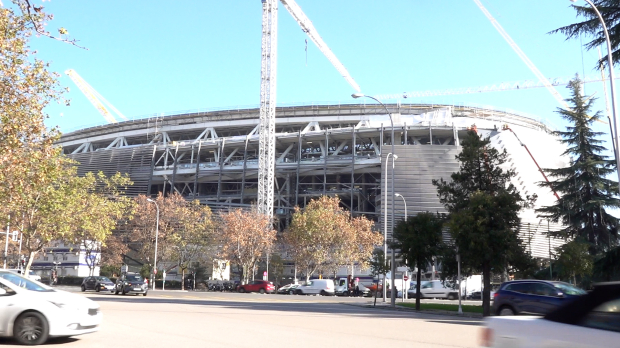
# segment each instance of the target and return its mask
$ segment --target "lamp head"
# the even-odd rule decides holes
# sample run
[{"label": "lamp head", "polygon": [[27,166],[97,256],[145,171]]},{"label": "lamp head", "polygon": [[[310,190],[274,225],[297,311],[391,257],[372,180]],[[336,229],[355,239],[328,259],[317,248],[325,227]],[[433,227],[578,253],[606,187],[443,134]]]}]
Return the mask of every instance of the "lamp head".
[{"label": "lamp head", "polygon": [[399,193],[398,193],[393,194],[397,197],[404,197]]},{"label": "lamp head", "polygon": [[365,95],[361,93],[355,93],[350,96],[355,99],[363,97],[365,97]]},{"label": "lamp head", "polygon": [[148,203],[149,202],[153,202],[154,204],[155,201],[149,198],[147,198]]},{"label": "lamp head", "polygon": [[398,156],[395,154],[392,155],[392,156],[394,160],[398,159]]}]

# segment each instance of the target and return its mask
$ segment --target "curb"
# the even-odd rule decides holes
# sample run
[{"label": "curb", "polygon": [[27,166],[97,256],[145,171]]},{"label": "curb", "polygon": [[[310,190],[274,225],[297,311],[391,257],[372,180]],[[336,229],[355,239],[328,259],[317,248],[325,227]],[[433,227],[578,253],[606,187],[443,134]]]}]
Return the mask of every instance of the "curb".
[{"label": "curb", "polygon": [[418,311],[414,309],[400,306],[392,307],[388,305],[381,305],[375,306],[372,304],[358,304],[352,303],[340,302],[340,304],[374,309],[381,309],[397,311],[418,313],[439,315],[466,318],[482,319],[483,315],[478,313],[464,312],[461,315],[456,312],[439,310],[420,310]]}]

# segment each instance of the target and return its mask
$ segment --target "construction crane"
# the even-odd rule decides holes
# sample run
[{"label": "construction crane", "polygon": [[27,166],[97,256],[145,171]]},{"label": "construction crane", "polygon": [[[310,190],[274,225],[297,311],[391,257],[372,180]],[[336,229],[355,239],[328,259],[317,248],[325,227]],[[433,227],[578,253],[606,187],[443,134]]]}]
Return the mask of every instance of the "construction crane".
[{"label": "construction crane", "polygon": [[65,71],[65,72],[73,81],[81,91],[93,105],[103,116],[109,123],[117,123],[116,119],[113,115],[108,108],[115,112],[117,116],[124,120],[128,119],[119,111],[90,85],[73,69],[70,69]]},{"label": "construction crane", "polygon": [[[545,87],[543,83],[534,81],[528,80],[527,81],[513,82],[507,82],[485,86],[471,87],[456,88],[437,90],[415,91],[406,92],[395,94],[382,94],[374,95],[375,98],[382,100],[394,100],[412,98],[432,97],[437,96],[454,95],[473,94],[491,92],[495,92],[511,90],[521,90],[526,89],[541,88]],[[554,78],[550,79],[553,86],[567,86],[570,81],[573,77],[569,77],[567,78]],[[605,77],[587,76],[582,79],[582,83],[605,82]],[[615,78],[620,80],[620,77]]]},{"label": "construction crane", "polygon": [[[549,183],[549,181],[546,175],[537,162],[532,154],[528,148],[520,139],[517,135],[508,125],[504,125],[502,128],[503,130],[507,130],[511,132],[516,138],[519,141],[520,145],[524,147],[531,158],[544,178],[547,183]],[[550,187],[557,200],[560,200],[559,196],[554,189]]]},{"label": "construction crane", "polygon": [[480,9],[500,34],[511,47],[528,67],[543,84],[559,103],[567,109],[571,109],[569,107],[562,97],[555,89],[551,83],[538,69],[534,64],[526,55],[508,34],[499,23],[482,4],[479,0],[473,0]]},{"label": "construction crane", "polygon": [[[259,122],[259,133],[258,189],[257,206],[260,213],[270,216],[273,214],[273,205],[275,170],[275,117],[276,105],[277,31],[278,0],[261,0],[263,9],[262,17],[261,68],[260,107]],[[301,28],[310,38],[336,69],[356,91],[360,93],[360,88],[346,69],[325,43],[311,22],[294,0],[280,0],[287,10],[299,24]]]}]

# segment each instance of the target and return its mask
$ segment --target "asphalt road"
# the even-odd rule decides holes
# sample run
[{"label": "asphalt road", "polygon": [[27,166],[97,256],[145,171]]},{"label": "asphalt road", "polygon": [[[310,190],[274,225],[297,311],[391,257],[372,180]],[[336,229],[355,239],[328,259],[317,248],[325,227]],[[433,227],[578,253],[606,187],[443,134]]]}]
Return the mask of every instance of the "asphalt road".
[{"label": "asphalt road", "polygon": [[[359,347],[476,347],[480,321],[476,319],[435,315],[361,307],[359,303],[367,303],[368,299],[348,299],[329,297],[218,293],[166,292],[149,292],[148,297],[89,293],[83,294],[100,303],[104,317],[100,331],[96,333],[67,339],[53,340],[47,345],[69,347],[190,347],[194,346],[223,347],[280,346],[305,347],[330,347],[334,346]],[[0,338],[0,345],[12,345],[12,341]]]}]

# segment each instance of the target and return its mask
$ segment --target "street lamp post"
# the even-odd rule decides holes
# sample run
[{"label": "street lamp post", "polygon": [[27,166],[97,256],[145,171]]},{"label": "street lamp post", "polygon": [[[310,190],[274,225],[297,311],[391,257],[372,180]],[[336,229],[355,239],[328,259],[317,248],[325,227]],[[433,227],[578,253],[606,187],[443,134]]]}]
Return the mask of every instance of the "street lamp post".
[{"label": "street lamp post", "polygon": [[[614,126],[614,130],[615,134],[612,137],[612,142],[615,143],[615,148],[620,152],[618,146],[620,143],[617,124],[617,115],[615,95],[615,81],[613,68],[612,49],[610,40],[607,28],[604,20],[602,16],[595,5],[589,0],[584,0],[589,4],[597,15],[602,25],[606,40],[607,48],[608,56],[607,54],[608,61],[611,95],[612,107],[612,111]],[[620,181],[620,162],[619,153],[616,153],[615,153],[617,168],[618,178]],[[578,0],[571,0],[571,2],[575,2]]]},{"label": "street lamp post", "polygon": [[397,193],[393,194],[397,197],[398,197],[402,198],[404,205],[404,220],[407,221],[407,204],[405,198],[399,193]]},{"label": "street lamp post", "polygon": [[155,290],[155,275],[157,271],[157,257],[158,239],[158,235],[159,215],[160,213],[159,208],[157,202],[149,198],[148,197],[147,201],[155,204],[157,212],[156,221],[155,241],[155,245],[154,262],[153,270],[152,289]]},{"label": "street lamp post", "polygon": [[[404,205],[404,220],[406,223],[407,219],[407,206],[406,199],[399,193],[394,193],[394,196],[402,198]],[[405,281],[404,275],[407,275],[408,275],[408,271],[406,270],[405,274],[403,275],[403,283],[402,296],[402,300],[404,303],[406,292],[406,291],[408,288],[409,287],[405,286]]]},{"label": "street lamp post", "polygon": [[[392,153],[388,153],[386,157],[385,166],[384,196],[385,207],[384,212],[384,260],[383,265],[387,264],[387,172],[389,160],[390,156],[394,156],[393,157],[392,165],[394,170],[394,161],[398,157]],[[385,282],[385,274],[384,272],[383,291],[383,302],[385,302],[387,295],[387,290]]]},{"label": "street lamp post", "polygon": [[[392,168],[391,179],[391,184],[392,192],[394,192],[394,160],[397,158],[395,154],[394,143],[395,140],[393,118],[392,115],[387,108],[386,105],[374,97],[365,95],[361,93],[355,93],[351,95],[355,99],[364,97],[372,99],[382,105],[388,115],[390,119],[391,127],[391,152],[394,156]],[[396,292],[394,291],[395,285],[395,258],[394,251],[392,248],[391,257],[391,306],[395,308],[396,298]],[[392,209],[391,213],[392,223],[392,228],[394,228],[394,205],[395,199],[392,193]],[[386,211],[387,209],[387,196],[386,198]],[[386,162],[386,168],[387,166],[387,160]],[[387,180],[387,174],[386,176],[386,182]]]}]

